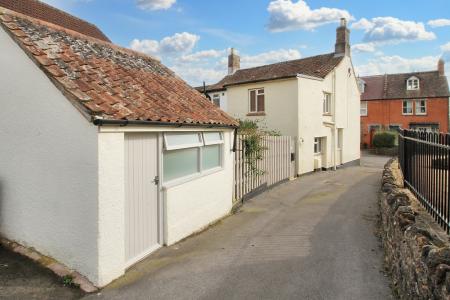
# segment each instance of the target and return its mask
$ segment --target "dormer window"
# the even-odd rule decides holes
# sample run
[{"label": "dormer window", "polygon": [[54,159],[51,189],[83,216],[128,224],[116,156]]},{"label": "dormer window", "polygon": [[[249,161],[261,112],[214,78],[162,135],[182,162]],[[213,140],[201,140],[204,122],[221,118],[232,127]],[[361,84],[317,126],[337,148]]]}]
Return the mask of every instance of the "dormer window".
[{"label": "dormer window", "polygon": [[416,77],[412,77],[407,80],[407,90],[419,90],[419,79]]},{"label": "dormer window", "polygon": [[365,86],[366,84],[364,80],[360,79],[358,81],[358,86],[361,94],[363,94],[365,91]]}]

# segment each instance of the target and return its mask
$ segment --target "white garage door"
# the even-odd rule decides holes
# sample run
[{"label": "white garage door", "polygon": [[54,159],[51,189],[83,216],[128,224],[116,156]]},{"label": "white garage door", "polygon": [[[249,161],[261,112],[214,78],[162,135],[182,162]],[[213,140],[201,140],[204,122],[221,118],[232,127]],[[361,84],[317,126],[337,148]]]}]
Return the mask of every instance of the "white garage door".
[{"label": "white garage door", "polygon": [[160,247],[159,213],[157,175],[158,175],[158,150],[157,135],[149,133],[131,133],[126,135],[125,140],[125,190],[126,194],[125,213],[125,257],[127,266],[130,266]]}]

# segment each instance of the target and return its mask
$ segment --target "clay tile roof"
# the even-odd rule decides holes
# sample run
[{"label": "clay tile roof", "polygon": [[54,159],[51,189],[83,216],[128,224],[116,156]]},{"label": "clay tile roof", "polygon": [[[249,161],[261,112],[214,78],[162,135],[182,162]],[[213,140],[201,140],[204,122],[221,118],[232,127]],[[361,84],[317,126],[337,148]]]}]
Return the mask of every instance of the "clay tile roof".
[{"label": "clay tile roof", "polygon": [[[344,56],[336,57],[334,53],[330,53],[306,58],[288,61],[267,65],[245,69],[240,69],[233,74],[225,77],[217,83],[207,87],[207,91],[213,91],[220,90],[228,86],[256,82],[295,77],[299,74],[320,78],[325,78],[342,60]],[[198,90],[203,91],[202,87],[197,87]]]},{"label": "clay tile roof", "polygon": [[[446,76],[440,76],[438,71],[430,71],[428,72],[417,72],[398,74],[390,74],[373,76],[361,77],[361,78],[365,83],[365,91],[361,96],[361,100],[372,100],[395,99],[423,98],[444,97],[449,97],[450,95],[448,83]],[[406,81],[413,76],[419,78],[420,82],[420,89],[412,91],[406,89]]]},{"label": "clay tile roof", "polygon": [[69,14],[40,1],[36,0],[0,0],[0,6],[23,14],[35,18],[51,23],[55,24],[68,29],[105,41],[110,41],[102,31],[94,25]]},{"label": "clay tile roof", "polygon": [[78,109],[88,117],[93,119],[165,122],[180,124],[194,124],[236,126],[237,122],[221,110],[154,58],[70,30],[8,10],[0,8],[0,27],[5,30]]}]

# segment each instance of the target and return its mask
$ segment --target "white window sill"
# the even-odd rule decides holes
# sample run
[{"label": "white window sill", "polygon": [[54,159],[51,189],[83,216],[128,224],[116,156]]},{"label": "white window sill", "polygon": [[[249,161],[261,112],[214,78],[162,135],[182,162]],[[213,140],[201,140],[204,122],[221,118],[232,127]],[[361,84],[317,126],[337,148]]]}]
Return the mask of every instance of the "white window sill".
[{"label": "white window sill", "polygon": [[223,171],[224,169],[221,165],[220,167],[216,167],[212,169],[206,170],[202,172],[197,173],[183,177],[175,179],[165,183],[163,183],[162,188],[164,190],[187,183],[188,182],[196,180],[203,177],[207,176]]},{"label": "white window sill", "polygon": [[402,113],[402,115],[408,116],[415,115],[413,113]]},{"label": "white window sill", "polygon": [[421,116],[427,116],[427,113],[417,113],[414,115]]},{"label": "white window sill", "polygon": [[318,153],[314,153],[314,156],[321,156],[323,154],[320,152]]}]

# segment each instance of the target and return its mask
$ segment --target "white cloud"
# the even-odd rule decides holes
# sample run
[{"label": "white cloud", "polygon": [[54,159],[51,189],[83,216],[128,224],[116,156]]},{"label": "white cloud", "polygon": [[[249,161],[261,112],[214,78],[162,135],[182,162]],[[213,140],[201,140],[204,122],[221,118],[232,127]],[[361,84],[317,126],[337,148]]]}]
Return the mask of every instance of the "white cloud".
[{"label": "white cloud", "polygon": [[352,46],[352,51],[354,51],[356,53],[371,53],[376,51],[376,48],[374,44],[372,43],[359,43],[361,44],[356,44]]},{"label": "white cloud", "polygon": [[[200,86],[204,80],[208,84],[212,84],[217,82],[227,74],[227,58],[229,51],[224,49],[225,50],[209,50],[201,51],[186,55],[174,60],[169,66],[182,78],[194,86]],[[261,53],[254,55],[241,55],[241,68],[246,68],[300,58],[302,53],[295,49],[280,49]]]},{"label": "white cloud", "polygon": [[450,52],[450,42],[449,42],[445,44],[440,47],[443,52]]},{"label": "white cloud", "polygon": [[436,35],[432,32],[427,31],[423,23],[419,22],[401,20],[393,17],[379,17],[369,20],[364,18],[352,24],[352,28],[357,29],[365,30],[364,42],[368,43],[370,42],[379,44],[384,43],[397,43],[411,41],[417,41],[432,40],[436,39]]},{"label": "white cloud", "polygon": [[356,66],[357,73],[362,76],[369,75],[376,75],[390,73],[403,73],[419,71],[428,71],[437,69],[437,63],[440,56],[428,56],[416,58],[407,58],[396,55],[394,56],[383,56],[375,58],[370,60],[365,64]]},{"label": "white cloud", "polygon": [[131,42],[130,47],[132,49],[147,54],[161,58],[161,57],[168,56],[180,55],[191,52],[196,45],[200,38],[200,37],[194,34],[184,32],[182,33],[177,33],[172,36],[166,37],[160,41],[152,40],[143,40],[135,39]]},{"label": "white cloud", "polygon": [[439,27],[450,26],[450,19],[436,19],[434,20],[430,20],[428,23],[428,25],[434,28]]},{"label": "white cloud", "polygon": [[300,29],[308,30],[312,30],[318,27],[326,24],[338,22],[342,18],[349,20],[353,18],[349,12],[345,10],[324,7],[316,9],[311,9],[305,1],[301,0],[294,2],[291,0],[275,0],[270,2],[267,10],[269,11],[270,17],[268,28],[272,31],[277,32]]},{"label": "white cloud", "polygon": [[202,61],[203,60],[213,58],[217,58],[222,56],[227,53],[226,52],[225,50],[216,50],[210,49],[212,50],[205,50],[186,55],[181,56],[179,59],[180,62],[184,62],[185,63]]},{"label": "white cloud", "polygon": [[137,0],[136,2],[138,7],[145,10],[153,10],[151,11],[158,10],[164,10],[168,9],[173,6],[176,2],[176,0]]}]

